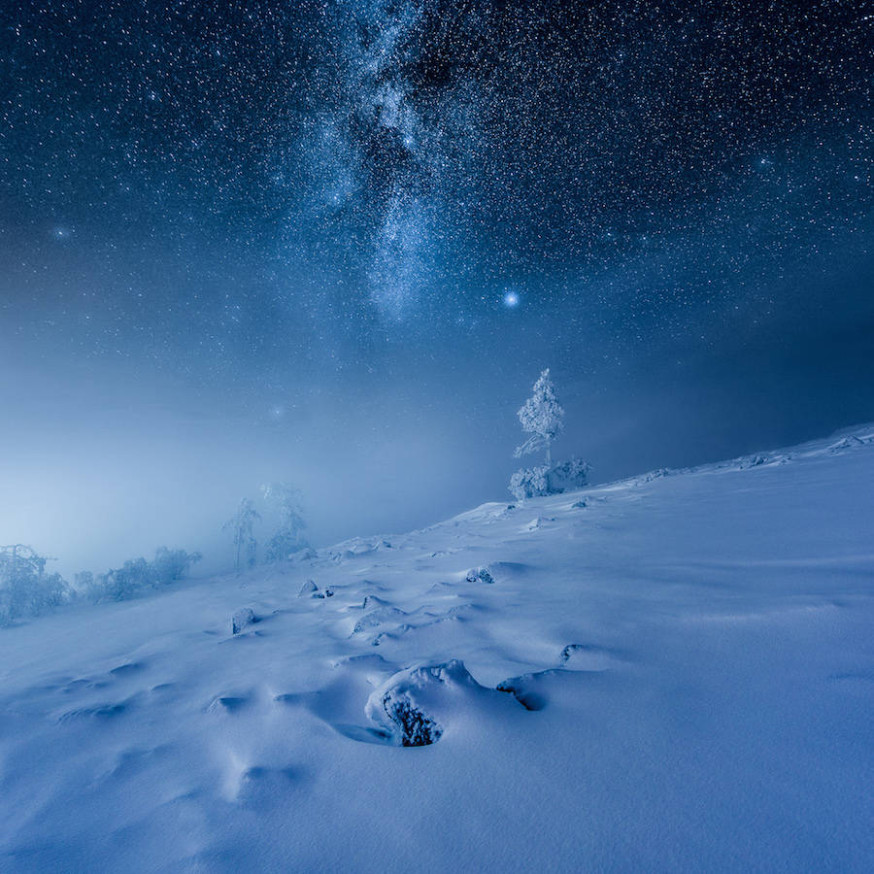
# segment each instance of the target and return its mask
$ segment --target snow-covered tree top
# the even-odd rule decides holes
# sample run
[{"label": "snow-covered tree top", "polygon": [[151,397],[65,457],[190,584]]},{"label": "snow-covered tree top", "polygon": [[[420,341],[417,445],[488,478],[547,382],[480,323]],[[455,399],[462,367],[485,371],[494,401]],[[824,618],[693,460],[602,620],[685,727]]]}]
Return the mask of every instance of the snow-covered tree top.
[{"label": "snow-covered tree top", "polygon": [[251,530],[254,521],[262,519],[255,507],[251,499],[246,498],[242,498],[234,516],[225,523],[224,527],[236,530]]},{"label": "snow-covered tree top", "polygon": [[547,368],[543,371],[533,387],[533,394],[516,413],[524,431],[532,435],[522,446],[518,447],[515,453],[517,457],[548,446],[561,432],[565,413],[558,400]]}]

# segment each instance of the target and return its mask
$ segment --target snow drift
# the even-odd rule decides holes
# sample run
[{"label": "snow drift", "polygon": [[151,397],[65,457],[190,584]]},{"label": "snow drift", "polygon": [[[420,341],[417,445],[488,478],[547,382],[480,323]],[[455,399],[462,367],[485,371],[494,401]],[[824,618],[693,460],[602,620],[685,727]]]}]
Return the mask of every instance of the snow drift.
[{"label": "snow drift", "polygon": [[422,531],[387,539],[367,537],[249,573],[193,582],[136,601],[71,607],[0,633],[0,866],[4,872],[289,871],[870,870],[874,765],[874,548],[871,537],[874,427],[816,443],[688,471],[662,472],[521,504],[490,504]]}]

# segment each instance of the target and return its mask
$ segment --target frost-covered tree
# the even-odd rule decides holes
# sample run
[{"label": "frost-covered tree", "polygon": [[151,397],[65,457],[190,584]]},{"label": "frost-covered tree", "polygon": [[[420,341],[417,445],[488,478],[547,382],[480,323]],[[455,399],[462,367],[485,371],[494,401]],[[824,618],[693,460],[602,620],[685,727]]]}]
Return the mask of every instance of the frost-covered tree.
[{"label": "frost-covered tree", "polygon": [[45,573],[47,559],[28,546],[21,544],[0,547],[0,625],[8,624],[20,618],[37,615],[47,609],[64,603],[70,596],[69,587],[58,573]]},{"label": "frost-covered tree", "polygon": [[277,518],[276,530],[267,543],[265,551],[265,560],[269,562],[279,561],[298,551],[307,545],[303,532],[306,526],[300,502],[300,491],[286,483],[278,482],[268,484],[262,487],[262,493],[266,502],[274,511]]},{"label": "frost-covered tree", "polygon": [[235,569],[239,572],[245,567],[251,568],[256,564],[257,556],[257,542],[253,534],[254,523],[262,518],[255,509],[252,501],[244,497],[240,502],[238,509],[234,516],[224,524],[224,530],[232,531],[235,554]]},{"label": "frost-covered tree", "polygon": [[514,453],[516,458],[543,449],[545,453],[545,464],[517,471],[512,475],[509,488],[516,500],[561,493],[565,491],[584,487],[587,483],[589,466],[576,458],[553,464],[551,454],[551,442],[562,432],[564,411],[557,399],[548,368],[541,373],[533,388],[533,394],[517,412],[523,430],[531,435]]},{"label": "frost-covered tree", "polygon": [[83,572],[75,575],[76,588],[83,596],[95,602],[128,600],[139,596],[149,590],[158,589],[176,582],[185,576],[190,566],[201,559],[200,553],[189,553],[181,549],[170,549],[162,546],[156,550],[155,559],[151,562],[142,557],[125,561],[121,568],[111,569],[105,573],[96,575],[90,572]]},{"label": "frost-covered tree", "polygon": [[545,462],[548,468],[551,464],[551,443],[560,434],[563,425],[564,411],[557,399],[548,368],[543,371],[533,387],[533,394],[517,412],[523,431],[531,435],[523,444],[516,449],[514,455],[518,457],[544,449],[546,454]]},{"label": "frost-covered tree", "polygon": [[162,546],[156,550],[154,560],[150,563],[155,587],[169,585],[178,581],[185,577],[191,566],[203,558],[200,552],[189,553],[182,549],[172,549]]}]

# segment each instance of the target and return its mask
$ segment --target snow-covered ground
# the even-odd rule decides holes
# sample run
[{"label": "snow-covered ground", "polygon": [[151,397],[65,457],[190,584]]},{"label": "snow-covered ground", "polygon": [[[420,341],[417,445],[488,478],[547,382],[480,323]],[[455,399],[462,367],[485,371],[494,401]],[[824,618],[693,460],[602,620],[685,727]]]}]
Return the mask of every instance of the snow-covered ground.
[{"label": "snow-covered ground", "polygon": [[872,871],[874,853],[874,431],[873,427],[793,450],[667,475],[653,475],[522,505],[489,504],[428,529],[400,536],[348,542],[283,567],[185,584],[170,593],[127,603],[67,610],[0,632],[0,867],[4,872],[349,871]]}]

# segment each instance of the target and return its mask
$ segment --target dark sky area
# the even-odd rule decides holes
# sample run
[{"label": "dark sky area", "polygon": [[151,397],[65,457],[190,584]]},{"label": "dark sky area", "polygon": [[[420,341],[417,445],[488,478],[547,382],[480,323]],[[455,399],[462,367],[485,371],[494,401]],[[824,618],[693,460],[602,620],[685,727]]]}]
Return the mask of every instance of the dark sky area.
[{"label": "dark sky area", "polygon": [[4,2],[0,31],[0,542],[23,540],[62,558],[62,569],[105,566],[159,545],[199,546],[223,561],[219,529],[241,496],[274,479],[301,486],[314,542],[423,524],[485,500],[503,500],[519,434],[515,413],[542,368],[550,366],[568,423],[555,454],[584,456],[599,481],[655,467],[686,465],[807,439],[874,417],[874,299],[871,288],[874,5],[851,1],[501,2],[497,0],[172,2],[153,0]]}]

